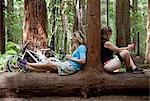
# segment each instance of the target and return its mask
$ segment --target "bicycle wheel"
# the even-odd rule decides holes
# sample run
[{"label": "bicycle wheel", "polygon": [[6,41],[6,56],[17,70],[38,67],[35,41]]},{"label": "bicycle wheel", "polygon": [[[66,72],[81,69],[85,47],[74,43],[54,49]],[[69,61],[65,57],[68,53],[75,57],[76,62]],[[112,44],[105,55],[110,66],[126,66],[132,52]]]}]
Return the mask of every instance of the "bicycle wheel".
[{"label": "bicycle wheel", "polygon": [[18,55],[13,55],[7,62],[7,70],[10,72],[19,72],[21,70],[17,64],[17,59],[22,57]]}]

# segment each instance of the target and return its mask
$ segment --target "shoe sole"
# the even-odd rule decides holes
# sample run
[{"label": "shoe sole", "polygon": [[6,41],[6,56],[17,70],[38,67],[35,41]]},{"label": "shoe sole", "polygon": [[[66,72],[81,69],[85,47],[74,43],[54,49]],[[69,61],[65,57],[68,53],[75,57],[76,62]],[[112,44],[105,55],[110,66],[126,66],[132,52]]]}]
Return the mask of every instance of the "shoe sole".
[{"label": "shoe sole", "polygon": [[133,71],[134,74],[144,74],[144,72],[142,71]]}]

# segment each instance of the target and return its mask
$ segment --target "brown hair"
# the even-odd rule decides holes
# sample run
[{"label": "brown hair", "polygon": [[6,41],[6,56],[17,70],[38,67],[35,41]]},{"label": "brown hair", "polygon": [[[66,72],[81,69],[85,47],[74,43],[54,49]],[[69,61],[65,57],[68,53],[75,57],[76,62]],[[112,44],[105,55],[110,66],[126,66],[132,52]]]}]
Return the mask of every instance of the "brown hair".
[{"label": "brown hair", "polygon": [[108,41],[109,39],[108,33],[111,32],[112,32],[112,31],[111,27],[108,26],[101,29],[102,40],[104,40]]}]

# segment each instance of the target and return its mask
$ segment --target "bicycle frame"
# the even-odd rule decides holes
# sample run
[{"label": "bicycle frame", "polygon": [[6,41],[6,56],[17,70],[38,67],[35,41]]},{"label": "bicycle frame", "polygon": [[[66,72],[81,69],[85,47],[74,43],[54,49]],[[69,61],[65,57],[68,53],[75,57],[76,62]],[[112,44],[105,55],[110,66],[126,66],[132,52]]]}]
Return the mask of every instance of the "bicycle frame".
[{"label": "bicycle frame", "polygon": [[26,49],[23,55],[22,54],[22,59],[24,59],[27,52],[28,55],[29,53],[29,55],[36,63],[39,62],[35,57],[35,56],[32,55],[32,53],[36,55],[37,54],[33,51]]},{"label": "bicycle frame", "polygon": [[[42,49],[38,51],[40,52],[35,52],[31,50],[28,49],[27,46],[29,42],[29,41],[25,44],[24,45],[22,49],[22,55],[13,55],[7,62],[7,70],[11,72],[17,72],[15,71],[19,72],[21,70],[19,66],[18,67],[18,62],[17,62],[19,58],[24,59],[28,60],[26,61],[33,63],[31,62],[37,63],[39,62],[44,63],[48,61],[51,61],[57,63],[61,63],[61,59],[62,61],[64,56],[65,56],[63,52],[61,51],[60,50],[60,54],[59,54],[54,51],[50,49]],[[47,54],[47,52],[51,54],[50,57],[47,57],[45,54],[46,52]],[[48,52],[49,51],[51,52]]]},{"label": "bicycle frame", "polygon": [[[27,46],[29,42],[29,41],[24,45],[22,59],[24,59],[26,54],[27,54],[32,58],[35,63],[36,61],[36,63],[41,61],[41,59],[47,58],[45,54],[47,52],[45,51],[50,51],[50,54],[54,55],[52,56],[55,57],[56,59],[63,60],[63,58],[64,58],[66,54],[64,54],[64,52],[60,50],[60,54],[59,54],[54,51],[50,49],[42,49],[41,48],[40,53],[38,53],[28,49]],[[36,57],[37,55],[37,59]]]}]

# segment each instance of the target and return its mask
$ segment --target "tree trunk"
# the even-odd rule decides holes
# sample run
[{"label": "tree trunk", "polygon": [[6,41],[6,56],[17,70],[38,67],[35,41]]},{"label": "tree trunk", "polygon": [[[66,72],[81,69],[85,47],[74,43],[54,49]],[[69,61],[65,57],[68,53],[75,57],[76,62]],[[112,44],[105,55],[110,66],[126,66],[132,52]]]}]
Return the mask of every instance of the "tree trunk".
[{"label": "tree trunk", "polygon": [[138,12],[138,0],[132,0],[132,6],[131,4],[133,15],[133,27],[134,25],[133,30],[134,35],[137,31],[139,29],[137,28],[138,20],[137,14]]},{"label": "tree trunk", "polygon": [[145,54],[146,63],[150,63],[150,0],[148,0],[148,14],[147,27],[147,36],[146,45],[147,43],[146,48],[146,56]]},{"label": "tree trunk", "polygon": [[109,0],[106,0],[107,10],[107,26],[109,26]]},{"label": "tree trunk", "polygon": [[108,4],[107,6],[107,0],[101,0],[101,2],[103,6],[101,6],[101,22],[102,20],[101,24],[102,28],[106,26],[107,26],[107,8]]},{"label": "tree trunk", "polygon": [[13,41],[14,43],[13,33],[12,35],[13,30],[12,26],[13,22],[13,0],[7,0],[7,41]]},{"label": "tree trunk", "polygon": [[93,68],[99,64],[100,64],[101,51],[100,50],[101,45],[100,41],[101,43],[100,36],[101,38],[100,33],[100,0],[88,0],[88,13],[87,17],[88,23],[87,39],[87,43],[88,51],[87,55],[88,57],[87,64],[88,66],[92,66]]},{"label": "tree trunk", "polygon": [[86,10],[87,6],[86,8],[87,4],[86,6],[86,0],[80,0],[80,7],[81,5],[80,9],[81,15],[81,20],[80,18],[81,22],[80,25],[81,23],[81,30],[83,33],[84,34],[88,33],[87,32],[87,8]]},{"label": "tree trunk", "polygon": [[117,46],[121,47],[119,46],[126,46],[129,42],[130,44],[130,27],[129,14],[130,16],[129,7],[129,0],[116,0],[116,24],[117,34],[117,38],[116,40]]},{"label": "tree trunk", "polygon": [[149,84],[150,72],[143,74],[124,73],[118,74],[108,74],[104,72],[100,73],[96,71],[88,73],[80,71],[80,72],[73,75],[67,76],[59,76],[58,74],[40,73],[1,73],[0,76],[0,88],[1,92],[0,93],[0,97],[27,97],[27,98],[36,96],[40,97],[41,96],[82,96],[86,98],[90,96],[112,95],[117,95],[115,94],[124,95],[149,95],[149,89],[150,91]]},{"label": "tree trunk", "polygon": [[[138,38],[138,32],[139,34],[138,29],[138,15],[137,17],[138,11],[138,0],[132,0],[132,2],[130,2],[130,6],[132,7],[132,17],[133,21],[131,21],[131,26],[133,26],[132,31],[134,37],[132,41],[137,45],[135,46],[138,46],[137,42]],[[136,55],[139,55],[138,52],[139,51],[137,47],[136,49],[135,47],[134,52],[136,52]]]},{"label": "tree trunk", "polygon": [[77,10],[78,24],[78,30],[81,31],[82,31],[83,27],[82,29],[83,21],[83,9],[82,2],[83,1],[79,0],[78,1],[77,5],[78,3],[77,7],[78,5]]},{"label": "tree trunk", "polygon": [[45,0],[25,0],[24,5],[25,3],[24,8],[24,24],[23,41],[24,43],[29,40],[31,40],[29,44],[29,48],[33,50],[37,49],[36,48],[40,49],[43,48],[47,48],[48,44],[47,39],[48,36],[46,28],[47,28],[47,20],[46,5]]},{"label": "tree trunk", "polygon": [[73,31],[74,33],[77,29],[78,31],[78,21],[76,9],[77,0],[73,0],[73,14],[74,12],[73,21]]},{"label": "tree trunk", "polygon": [[73,28],[73,32],[77,30],[79,30],[84,33],[86,32],[86,26],[84,24],[85,21],[83,20],[87,20],[86,19],[85,15],[87,15],[83,13],[87,13],[83,11],[85,11],[85,7],[82,5],[86,5],[84,4],[85,2],[85,0],[75,0],[73,1],[74,5],[73,3],[74,7],[73,5],[74,19]]},{"label": "tree trunk", "polygon": [[4,4],[3,6],[4,1],[2,0],[0,0],[0,55],[1,53],[4,54],[5,52],[5,37],[4,24],[3,18],[4,16],[3,17],[4,12],[3,14]]},{"label": "tree trunk", "polygon": [[[52,23],[52,27],[51,30],[52,28],[51,32],[52,32],[50,44],[51,49],[55,51],[56,47],[55,39],[56,31],[55,32],[56,26],[56,10],[57,10],[55,6],[54,8],[55,4],[56,6],[56,0],[52,0],[54,3],[52,6],[54,7],[52,10],[52,19],[50,19],[50,23]],[[49,6],[49,8],[50,8],[50,7]]]},{"label": "tree trunk", "polygon": [[63,47],[64,51],[67,51],[67,40],[68,26],[68,18],[66,14],[65,16],[65,9],[64,8],[65,4],[68,4],[64,1],[66,0],[62,0],[61,3],[61,14],[62,18],[63,32]]}]

